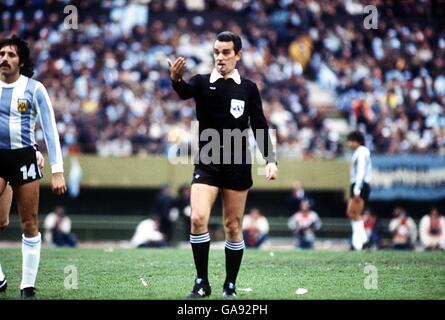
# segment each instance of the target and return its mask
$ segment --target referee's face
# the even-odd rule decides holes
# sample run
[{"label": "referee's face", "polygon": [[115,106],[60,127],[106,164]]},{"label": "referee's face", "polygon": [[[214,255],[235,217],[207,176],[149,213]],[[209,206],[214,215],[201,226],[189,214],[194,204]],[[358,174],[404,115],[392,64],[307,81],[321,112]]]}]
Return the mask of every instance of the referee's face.
[{"label": "referee's face", "polygon": [[241,51],[235,54],[234,48],[234,44],[232,41],[228,42],[224,42],[217,40],[214,44],[213,54],[215,62],[215,67],[218,72],[223,76],[231,74],[236,67],[236,63],[240,60],[241,56]]},{"label": "referee's face", "polygon": [[17,52],[17,48],[14,46],[6,45],[0,48],[0,75],[3,77],[10,77],[14,75],[18,75],[20,73],[19,60],[19,56]]}]

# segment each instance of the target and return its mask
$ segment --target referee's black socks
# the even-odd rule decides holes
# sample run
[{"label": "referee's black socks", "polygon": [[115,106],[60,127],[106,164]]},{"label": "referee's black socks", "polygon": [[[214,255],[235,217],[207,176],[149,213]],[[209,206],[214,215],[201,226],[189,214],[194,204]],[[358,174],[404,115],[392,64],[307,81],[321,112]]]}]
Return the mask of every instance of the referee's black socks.
[{"label": "referee's black socks", "polygon": [[201,234],[190,234],[190,241],[192,248],[195,265],[197,273],[197,278],[202,279],[203,283],[209,284],[208,277],[208,262],[210,243],[210,236],[208,232]]},{"label": "referee's black socks", "polygon": [[225,283],[231,282],[235,286],[237,276],[239,271],[242,259],[245,246],[244,241],[236,242],[232,242],[225,240],[225,254],[226,272],[226,276]]}]

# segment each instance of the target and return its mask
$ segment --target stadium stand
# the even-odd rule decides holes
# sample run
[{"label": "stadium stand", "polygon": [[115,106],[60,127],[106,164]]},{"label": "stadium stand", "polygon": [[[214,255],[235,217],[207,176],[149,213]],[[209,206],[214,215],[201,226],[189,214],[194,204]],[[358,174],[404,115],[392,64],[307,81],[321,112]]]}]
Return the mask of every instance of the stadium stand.
[{"label": "stadium stand", "polygon": [[[172,146],[190,143],[190,123],[194,116],[193,102],[180,102],[170,88],[165,58],[181,55],[188,57],[190,72],[208,72],[212,66],[211,47],[214,34],[224,29],[242,33],[244,44],[243,73],[257,82],[263,96],[265,113],[272,126],[278,130],[277,143],[279,156],[293,159],[334,158],[343,156],[342,138],[348,128],[359,128],[366,132],[371,150],[380,153],[428,153],[445,154],[445,46],[444,7],[442,1],[393,1],[384,5],[381,1],[311,1],[236,1],[147,1],[131,2],[123,1],[70,1],[78,8],[79,20],[78,29],[66,28],[67,13],[62,15],[65,3],[60,1],[10,1],[1,3],[0,37],[16,34],[31,41],[37,64],[37,78],[46,84],[56,109],[59,130],[65,152],[69,151],[111,156],[167,154]],[[363,7],[368,4],[375,5],[379,11],[378,29],[363,29]]]}]

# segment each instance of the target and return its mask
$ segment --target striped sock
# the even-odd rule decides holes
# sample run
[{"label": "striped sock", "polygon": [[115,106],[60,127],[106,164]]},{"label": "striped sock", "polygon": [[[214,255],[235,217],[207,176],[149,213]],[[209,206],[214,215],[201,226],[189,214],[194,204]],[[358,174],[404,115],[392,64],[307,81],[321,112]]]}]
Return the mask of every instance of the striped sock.
[{"label": "striped sock", "polygon": [[204,283],[208,283],[208,260],[210,244],[210,236],[208,232],[201,234],[190,234],[190,241],[192,248],[195,265],[197,273],[197,278],[202,280]]},{"label": "striped sock", "polygon": [[23,235],[22,238],[22,281],[20,287],[22,289],[29,287],[34,287],[39,265],[40,260],[41,240],[41,235],[39,232],[38,235],[32,238],[28,238]]},{"label": "striped sock", "polygon": [[231,242],[227,240],[225,242],[226,272],[226,276],[225,283],[231,283],[235,286],[237,276],[238,274],[242,259],[245,246],[244,241],[236,242]]}]

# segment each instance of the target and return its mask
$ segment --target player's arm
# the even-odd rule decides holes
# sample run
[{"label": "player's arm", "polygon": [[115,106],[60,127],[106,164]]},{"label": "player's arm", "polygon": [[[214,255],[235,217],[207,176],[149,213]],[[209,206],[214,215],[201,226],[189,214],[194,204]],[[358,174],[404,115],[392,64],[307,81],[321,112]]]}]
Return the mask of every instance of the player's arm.
[{"label": "player's arm", "polygon": [[57,194],[62,194],[66,192],[66,187],[63,172],[63,160],[61,148],[53,108],[47,92],[43,85],[39,84],[36,89],[34,96],[34,102],[38,112],[41,125],[44,135],[45,142],[47,147],[51,167],[52,177],[52,190]]},{"label": "player's arm", "polygon": [[250,122],[256,142],[264,158],[267,162],[266,169],[266,178],[269,180],[273,180],[277,178],[278,171],[275,153],[274,153],[272,141],[269,132],[269,127],[263,111],[261,98],[257,86],[254,84],[252,91],[250,110]]},{"label": "player's arm", "polygon": [[199,75],[195,75],[188,83],[183,79],[183,75],[186,67],[186,60],[182,57],[178,57],[173,64],[170,59],[166,59],[169,65],[170,71],[170,77],[172,81],[172,85],[173,89],[177,92],[180,98],[184,100],[192,98],[197,96],[199,92]]},{"label": "player's arm", "polygon": [[[361,192],[361,188],[363,185],[365,176],[366,162],[365,153],[363,152],[359,152],[356,161],[357,165],[357,169],[356,178],[354,182],[355,183],[353,191],[353,195],[355,199],[356,198],[359,197]],[[364,150],[359,150],[362,151]]]}]

